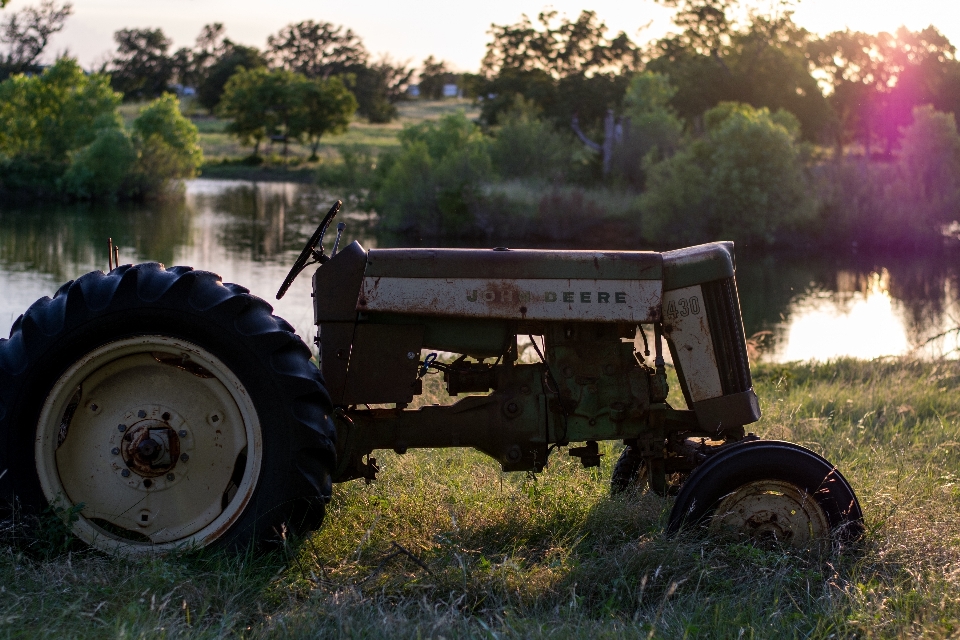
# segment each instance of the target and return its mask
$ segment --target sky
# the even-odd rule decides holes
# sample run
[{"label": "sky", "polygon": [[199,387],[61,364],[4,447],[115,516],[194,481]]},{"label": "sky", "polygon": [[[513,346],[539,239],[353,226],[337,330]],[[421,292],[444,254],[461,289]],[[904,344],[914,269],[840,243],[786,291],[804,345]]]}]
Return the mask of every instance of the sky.
[{"label": "sky", "polygon": [[[289,23],[310,19],[348,26],[358,34],[373,54],[389,54],[393,59],[418,65],[428,54],[447,61],[458,71],[477,71],[488,40],[489,24],[513,24],[525,13],[532,17],[549,6],[574,19],[584,7],[595,11],[613,31],[624,31],[641,44],[661,36],[671,29],[671,11],[651,0],[570,0],[556,0],[548,4],[539,0],[486,0],[474,3],[439,0],[341,0],[337,2],[320,0],[73,0],[74,12],[63,31],[52,40],[50,56],[67,50],[87,68],[107,58],[115,48],[111,35],[120,28],[160,28],[173,39],[174,47],[191,46],[204,23],[223,22],[228,36],[236,42],[263,47],[267,37]],[[953,0],[801,0],[795,4],[795,22],[811,31],[822,34],[847,28],[870,32],[891,31],[904,24],[913,31],[934,24],[954,43],[960,45],[960,2]],[[17,10],[39,0],[12,0],[5,11]],[[747,4],[763,8],[775,4],[774,0],[746,0]]]}]

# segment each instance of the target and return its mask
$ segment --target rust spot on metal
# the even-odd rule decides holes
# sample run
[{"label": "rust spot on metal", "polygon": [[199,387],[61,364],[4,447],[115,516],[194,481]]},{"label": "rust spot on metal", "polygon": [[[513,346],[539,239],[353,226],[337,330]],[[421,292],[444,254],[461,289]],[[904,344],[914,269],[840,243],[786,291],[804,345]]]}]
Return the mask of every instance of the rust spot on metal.
[{"label": "rust spot on metal", "polygon": [[189,359],[186,354],[177,355],[164,352],[152,352],[152,356],[158,363],[175,367],[179,369],[201,378],[212,378],[216,377],[205,368]]},{"label": "rust spot on metal", "polygon": [[180,455],[180,443],[175,431],[162,421],[147,418],[131,426],[123,438],[121,445],[121,453],[126,466],[135,473],[145,478],[154,478],[165,474],[175,467]]}]

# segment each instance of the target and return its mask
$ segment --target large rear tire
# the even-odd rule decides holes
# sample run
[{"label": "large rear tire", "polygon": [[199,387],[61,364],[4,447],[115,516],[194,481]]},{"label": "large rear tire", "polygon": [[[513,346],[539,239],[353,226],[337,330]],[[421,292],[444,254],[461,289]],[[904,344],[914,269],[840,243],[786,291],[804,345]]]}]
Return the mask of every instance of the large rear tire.
[{"label": "large rear tire", "polygon": [[9,339],[0,341],[0,502],[24,515],[38,515],[49,507],[70,517],[74,534],[95,548],[130,555],[188,547],[246,547],[292,531],[302,532],[319,526],[331,494],[330,471],[335,468],[335,428],[330,417],[332,408],[319,371],[310,361],[310,351],[287,322],[273,315],[271,306],[238,285],[225,284],[213,273],[149,263],[87,274],[63,286],[53,297],[39,300],[14,324]]}]

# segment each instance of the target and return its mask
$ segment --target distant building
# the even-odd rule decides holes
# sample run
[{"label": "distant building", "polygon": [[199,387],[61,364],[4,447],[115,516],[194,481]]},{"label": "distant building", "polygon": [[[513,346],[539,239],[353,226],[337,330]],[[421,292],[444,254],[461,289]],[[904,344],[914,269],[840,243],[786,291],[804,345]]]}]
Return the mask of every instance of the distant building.
[{"label": "distant building", "polygon": [[462,93],[459,88],[456,84],[443,84],[443,97],[447,98],[450,97],[462,97]]},{"label": "distant building", "polygon": [[409,96],[414,97],[420,97],[420,86],[416,84],[412,84],[408,86],[407,92]]}]

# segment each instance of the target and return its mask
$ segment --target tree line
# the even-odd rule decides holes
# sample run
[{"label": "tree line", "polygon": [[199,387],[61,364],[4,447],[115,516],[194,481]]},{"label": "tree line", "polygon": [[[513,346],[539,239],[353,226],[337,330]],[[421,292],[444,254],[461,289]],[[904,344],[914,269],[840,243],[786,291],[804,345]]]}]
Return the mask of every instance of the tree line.
[{"label": "tree line", "polygon": [[624,33],[612,34],[595,13],[586,10],[573,20],[548,11],[511,25],[494,25],[475,91],[483,97],[483,120],[492,125],[518,94],[536,104],[548,118],[565,127],[573,115],[597,130],[609,109],[621,114],[630,77],[643,71],[659,72],[676,90],[668,104],[691,130],[703,131],[703,114],[721,102],[739,102],[773,110],[784,109],[799,118],[803,139],[842,146],[857,143],[869,152],[888,154],[896,147],[901,128],[911,122],[912,108],[930,103],[939,111],[954,113],[960,108],[960,66],[954,45],[933,26],[915,32],[902,27],[894,33],[870,34],[846,29],[819,37],[793,22],[791,10],[769,15],[745,7],[736,0],[658,0],[675,9],[675,31],[642,47]]}]

